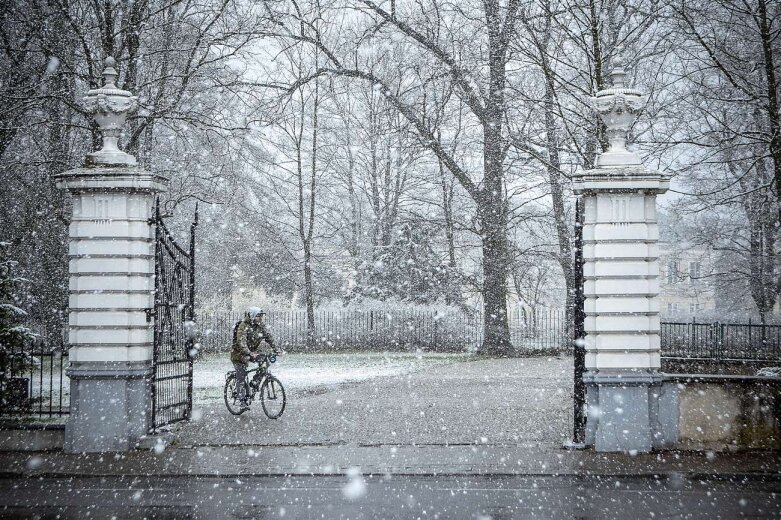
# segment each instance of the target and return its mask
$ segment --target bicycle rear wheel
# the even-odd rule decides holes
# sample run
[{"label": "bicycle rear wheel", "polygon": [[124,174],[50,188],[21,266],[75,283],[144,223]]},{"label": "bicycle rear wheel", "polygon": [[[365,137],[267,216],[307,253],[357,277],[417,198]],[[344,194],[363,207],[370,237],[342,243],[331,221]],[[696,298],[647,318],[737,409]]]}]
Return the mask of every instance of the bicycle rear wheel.
[{"label": "bicycle rear wheel", "polygon": [[224,398],[226,406],[229,412],[234,415],[241,415],[248,408],[243,407],[239,398],[236,378],[235,374],[230,374],[226,380],[224,391]]},{"label": "bicycle rear wheel", "polygon": [[284,388],[279,380],[273,376],[267,376],[260,389],[261,403],[265,414],[271,419],[276,419],[280,417],[284,411],[286,404],[286,400]]}]

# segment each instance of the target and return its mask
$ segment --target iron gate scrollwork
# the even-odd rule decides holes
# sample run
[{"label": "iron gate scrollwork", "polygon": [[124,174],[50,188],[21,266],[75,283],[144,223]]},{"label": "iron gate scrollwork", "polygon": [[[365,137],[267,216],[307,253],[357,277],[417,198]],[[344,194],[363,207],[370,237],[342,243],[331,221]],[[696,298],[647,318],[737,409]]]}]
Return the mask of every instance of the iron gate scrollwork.
[{"label": "iron gate scrollwork", "polygon": [[152,389],[152,430],[168,424],[189,419],[192,411],[192,385],[195,321],[194,305],[195,295],[195,230],[198,223],[198,212],[196,207],[195,216],[190,228],[189,250],[185,250],[174,241],[161,216],[158,200],[155,207],[155,214],[152,220],[155,226],[155,293],[153,314],[154,322],[154,350],[153,357],[154,369]]}]

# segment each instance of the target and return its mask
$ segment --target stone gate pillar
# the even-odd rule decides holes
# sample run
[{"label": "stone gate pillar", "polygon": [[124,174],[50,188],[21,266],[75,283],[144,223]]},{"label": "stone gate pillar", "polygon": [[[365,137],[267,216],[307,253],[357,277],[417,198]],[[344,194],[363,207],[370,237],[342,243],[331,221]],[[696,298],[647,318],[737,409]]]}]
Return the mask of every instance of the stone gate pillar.
[{"label": "stone gate pillar", "polygon": [[138,99],[115,85],[117,75],[114,58],[108,57],[105,63],[103,87],[89,91],[83,101],[85,109],[95,117],[103,135],[103,149],[87,155],[84,167],[65,172],[57,177],[57,187],[67,190],[72,197],[72,213],[69,231],[69,343],[70,413],[65,430],[65,450],[71,452],[123,451],[133,448],[137,439],[148,432],[150,424],[153,339],[153,325],[147,318],[147,310],[154,306],[154,229],[149,223],[155,194],[165,189],[167,180],[137,167],[135,158],[119,149],[117,143],[128,112],[136,108]]},{"label": "stone gate pillar", "polygon": [[575,193],[581,195],[584,203],[584,223],[583,236],[586,351],[587,424],[586,443],[601,451],[647,452],[656,445],[660,355],[658,228],[656,212],[656,196],[668,190],[669,178],[662,173],[645,169],[637,155],[626,148],[627,135],[645,101],[640,92],[623,86],[625,74],[620,58],[614,60],[611,76],[613,87],[598,92],[592,102],[607,127],[610,149],[598,157],[594,169],[585,171],[575,179]]}]

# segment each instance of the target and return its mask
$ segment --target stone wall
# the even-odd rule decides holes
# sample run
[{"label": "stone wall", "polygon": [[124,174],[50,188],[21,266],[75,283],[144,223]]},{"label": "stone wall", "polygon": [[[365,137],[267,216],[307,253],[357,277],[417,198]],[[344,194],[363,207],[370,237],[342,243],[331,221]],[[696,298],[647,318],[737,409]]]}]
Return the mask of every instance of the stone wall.
[{"label": "stone wall", "polygon": [[4,426],[0,425],[0,452],[5,451],[39,451],[62,450],[64,442],[64,426],[56,425]]},{"label": "stone wall", "polygon": [[702,450],[781,449],[781,378],[734,376],[695,376],[677,375],[668,377],[663,385],[667,398],[677,401],[678,416],[676,448]]}]

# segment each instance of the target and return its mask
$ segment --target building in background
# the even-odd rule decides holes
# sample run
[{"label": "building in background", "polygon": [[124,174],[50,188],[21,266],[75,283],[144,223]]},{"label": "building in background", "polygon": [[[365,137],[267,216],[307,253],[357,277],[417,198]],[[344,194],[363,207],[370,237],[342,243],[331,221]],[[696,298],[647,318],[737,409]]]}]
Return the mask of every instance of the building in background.
[{"label": "building in background", "polygon": [[693,318],[704,315],[709,317],[717,311],[717,304],[713,279],[715,258],[711,248],[683,243],[672,244],[660,242],[660,309],[661,315],[667,318]]}]

